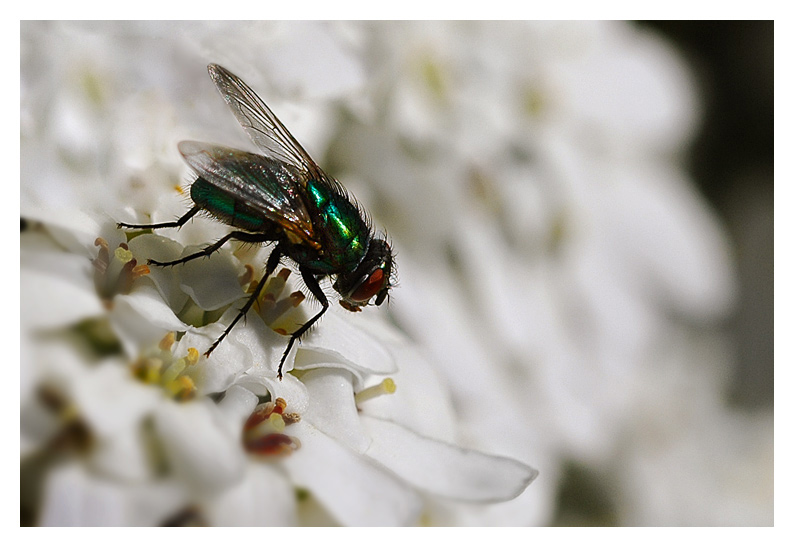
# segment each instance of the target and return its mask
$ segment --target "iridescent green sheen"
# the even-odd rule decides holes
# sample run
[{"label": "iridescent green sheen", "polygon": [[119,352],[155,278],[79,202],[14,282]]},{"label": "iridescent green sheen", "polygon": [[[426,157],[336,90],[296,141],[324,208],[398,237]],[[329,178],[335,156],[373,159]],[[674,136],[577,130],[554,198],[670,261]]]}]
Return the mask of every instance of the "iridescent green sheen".
[{"label": "iridescent green sheen", "polygon": [[233,226],[254,232],[261,231],[266,225],[268,221],[261,213],[248,207],[236,197],[223,191],[199,177],[191,186],[190,191],[192,200],[217,218]]},{"label": "iridescent green sheen", "polygon": [[333,261],[339,264],[357,265],[361,260],[366,252],[369,235],[369,229],[362,219],[359,210],[346,199],[340,199],[339,195],[331,190],[328,185],[321,184],[312,180],[307,184],[308,198],[315,207],[325,226],[329,241],[332,242],[334,253]]}]

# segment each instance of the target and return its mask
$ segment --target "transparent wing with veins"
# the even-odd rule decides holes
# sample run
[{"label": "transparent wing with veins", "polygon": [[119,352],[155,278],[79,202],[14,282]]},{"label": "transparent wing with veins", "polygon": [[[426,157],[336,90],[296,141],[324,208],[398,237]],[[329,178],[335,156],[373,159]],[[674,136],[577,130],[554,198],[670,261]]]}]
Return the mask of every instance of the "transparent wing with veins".
[{"label": "transparent wing with veins", "polygon": [[208,71],[217,88],[240,124],[257,147],[269,157],[280,160],[310,174],[311,178],[319,179],[323,173],[309,155],[269,108],[247,84],[226,69],[216,64],[209,64]]}]

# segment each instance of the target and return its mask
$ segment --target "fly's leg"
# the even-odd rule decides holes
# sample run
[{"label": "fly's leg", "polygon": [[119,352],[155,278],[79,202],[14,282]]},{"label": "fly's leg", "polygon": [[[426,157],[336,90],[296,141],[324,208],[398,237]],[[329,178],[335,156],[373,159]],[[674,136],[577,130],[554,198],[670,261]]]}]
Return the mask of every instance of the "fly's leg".
[{"label": "fly's leg", "polygon": [[176,260],[165,262],[149,259],[146,264],[164,267],[178,265],[199,258],[209,256],[220,248],[225,243],[232,238],[241,241],[255,243],[260,243],[273,240],[267,234],[242,232],[243,231],[235,231],[228,234],[216,242],[197,252],[182,258]]},{"label": "fly's leg", "polygon": [[295,341],[299,339],[304,334],[316,323],[329,307],[328,299],[322,290],[315,275],[302,266],[300,270],[302,277],[309,290],[318,300],[322,305],[322,310],[310,319],[291,335],[289,342],[279,364],[278,373],[278,379],[282,380],[282,367]]},{"label": "fly's leg", "polygon": [[249,298],[231,323],[222,334],[210,347],[204,354],[207,358],[229,333],[239,320],[247,314],[251,307],[258,297],[265,285],[269,277],[275,270],[280,263],[280,259],[283,254],[280,242],[271,253],[267,261],[264,275]]},{"label": "fly's leg", "polygon": [[175,221],[155,224],[141,225],[122,223],[121,222],[117,223],[117,228],[142,229],[176,228],[179,228],[185,224],[188,220],[194,216],[202,209],[197,204],[184,215]]},{"label": "fly's leg", "polygon": [[[239,231],[235,231],[228,234],[215,243],[195,253],[173,261],[163,262],[152,259],[147,260],[147,264],[159,266],[163,267],[181,264],[197,258],[206,257],[218,250],[224,244],[230,239],[234,239],[246,242],[258,243],[272,240],[273,238],[261,233],[251,233]],[[200,206],[196,205],[176,221],[156,224],[143,225],[139,225],[123,223],[117,223],[117,227],[121,228],[140,229],[179,228],[202,209]]]}]

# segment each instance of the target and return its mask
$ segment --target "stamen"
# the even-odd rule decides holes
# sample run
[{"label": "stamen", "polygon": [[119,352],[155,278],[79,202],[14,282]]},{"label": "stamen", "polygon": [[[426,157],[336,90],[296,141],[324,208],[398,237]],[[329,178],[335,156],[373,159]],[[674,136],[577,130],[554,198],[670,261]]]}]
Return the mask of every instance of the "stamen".
[{"label": "stamen", "polygon": [[112,306],[113,297],[118,294],[126,294],[131,290],[133,282],[142,276],[150,273],[148,266],[138,264],[126,243],[121,243],[113,252],[111,256],[108,242],[102,238],[97,238],[94,243],[99,249],[97,256],[92,262],[94,269],[94,281],[96,290],[108,309]]},{"label": "stamen", "polygon": [[175,360],[171,350],[175,341],[175,333],[169,332],[161,339],[156,348],[152,348],[150,354],[141,356],[138,360],[131,365],[133,375],[145,384],[160,386],[176,400],[184,401],[193,398],[197,391],[197,387],[193,379],[185,374],[186,370],[197,363],[200,355],[196,348],[188,348],[186,356]]},{"label": "stamen", "polygon": [[305,296],[301,291],[297,291],[290,294],[289,298],[291,302],[293,307],[296,307],[305,300]]},{"label": "stamen", "polygon": [[46,451],[72,451],[85,452],[90,449],[93,441],[91,432],[80,414],[77,405],[68,399],[56,388],[46,385],[41,385],[37,391],[38,399],[47,411],[51,413],[58,423],[58,429],[49,439],[46,445]]},{"label": "stamen", "polygon": [[381,395],[393,394],[396,390],[396,385],[392,378],[386,378],[380,383],[374,386],[371,386],[361,391],[355,395],[355,401],[357,405],[365,401]]},{"label": "stamen", "polygon": [[253,266],[249,264],[245,264],[245,271],[238,279],[240,286],[243,287],[250,285],[254,277],[254,270]]},{"label": "stamen", "polygon": [[102,238],[97,238],[94,245],[100,247],[97,257],[92,262],[95,269],[95,282],[99,282],[97,278],[104,275],[109,264],[109,245],[107,241]]},{"label": "stamen", "polygon": [[142,264],[143,265],[138,265],[132,268],[132,279],[133,281],[145,275],[149,275],[151,271],[148,265]]},{"label": "stamen", "polygon": [[180,358],[172,363],[163,371],[162,376],[162,380],[164,384],[167,384],[175,381],[178,376],[185,370],[186,366],[186,361],[184,358]]},{"label": "stamen", "polygon": [[195,395],[197,389],[193,380],[187,376],[181,376],[174,381],[167,383],[164,386],[173,396],[176,400],[185,401],[192,399]]},{"label": "stamen", "polygon": [[269,418],[268,422],[269,426],[273,428],[275,431],[280,432],[284,430],[286,426],[285,422],[281,414],[273,413]]},{"label": "stamen", "polygon": [[267,324],[271,324],[277,320],[282,315],[291,308],[293,307],[289,299],[284,299],[277,301],[268,298],[266,301],[267,305],[267,309],[263,310],[263,318]]},{"label": "stamen", "polygon": [[166,334],[157,346],[163,351],[169,351],[175,342],[175,332],[171,331]]},{"label": "stamen", "polygon": [[154,385],[160,383],[161,375],[161,369],[163,362],[161,359],[151,357],[147,358],[143,357],[131,365],[134,377],[146,384]]},{"label": "stamen", "polygon": [[[124,262],[117,279],[116,287],[113,294],[127,294],[131,289],[134,278],[133,277],[133,270],[135,270],[137,263],[136,259],[130,258],[128,261]],[[122,257],[120,259],[117,248],[116,256],[120,263],[126,257],[126,253],[122,253]]]},{"label": "stamen", "polygon": [[125,264],[130,261],[134,259],[133,255],[126,244],[122,243],[115,249],[114,254],[115,258],[119,261]]},{"label": "stamen", "polygon": [[300,443],[297,438],[278,433],[274,433],[269,435],[246,442],[245,446],[248,452],[260,456],[287,456],[296,450],[300,448]]},{"label": "stamen", "polygon": [[265,293],[273,295],[274,298],[277,298],[281,293],[286,284],[286,281],[289,275],[283,275],[284,271],[289,272],[289,270],[283,269],[275,276],[269,279],[265,288]]},{"label": "stamen", "polygon": [[[292,292],[287,297],[281,297],[286,286],[286,282],[291,273],[289,269],[283,268],[277,274],[269,279],[263,289],[262,293],[253,306],[255,310],[269,327],[279,334],[286,335],[300,327],[305,321],[302,310],[298,309],[299,304],[305,299],[305,295],[299,291]],[[253,291],[256,283],[252,282],[249,286],[249,292]]]},{"label": "stamen", "polygon": [[199,359],[200,355],[197,349],[193,347],[189,347],[187,353],[186,360],[188,365],[191,366],[197,363]]},{"label": "stamen", "polygon": [[300,420],[300,416],[295,413],[283,413],[287,406],[285,399],[279,398],[274,402],[268,402],[258,406],[248,419],[243,427],[243,444],[248,452],[260,456],[287,456],[300,447],[300,441],[283,433],[286,427]]}]

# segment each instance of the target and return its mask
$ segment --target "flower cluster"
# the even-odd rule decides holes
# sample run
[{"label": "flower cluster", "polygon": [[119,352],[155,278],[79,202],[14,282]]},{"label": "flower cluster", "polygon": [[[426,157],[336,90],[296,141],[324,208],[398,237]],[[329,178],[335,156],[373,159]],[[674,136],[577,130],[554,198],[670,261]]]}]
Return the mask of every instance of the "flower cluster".
[{"label": "flower cluster", "polygon": [[[532,468],[515,461],[457,447],[448,432],[454,431],[449,404],[437,380],[425,378],[436,390],[433,401],[423,400],[429,386],[401,380],[415,367],[428,367],[408,341],[379,318],[350,321],[345,310],[330,311],[321,328],[307,335],[284,367],[289,373],[279,382],[275,373],[288,336],[306,317],[302,292],[288,290],[288,269],[269,279],[254,309],[209,359],[201,355],[238,310],[235,305],[256,282],[252,267],[225,250],[219,252],[196,271],[187,265],[166,269],[138,265],[148,257],[190,253],[176,242],[148,234],[126,236],[115,229],[95,241],[94,256],[68,252],[51,234],[79,236],[65,227],[36,222],[23,231],[23,301],[43,306],[22,324],[27,354],[22,364],[29,388],[23,391],[23,460],[43,455],[59,461],[48,473],[39,522],[49,525],[82,524],[152,525],[170,522],[189,511],[190,519],[217,525],[297,524],[327,521],[351,525],[414,524],[429,511],[425,498],[439,496],[477,501],[508,499],[520,493],[537,474]],[[395,400],[370,411],[373,399],[379,395]],[[228,283],[237,289],[218,295],[213,283]],[[58,293],[81,294],[64,306]],[[421,400],[427,415],[418,415],[411,402]],[[132,237],[112,250],[108,241]],[[63,438],[78,435],[82,441],[66,443]],[[253,499],[271,500],[260,507]]]},{"label": "flower cluster", "polygon": [[[305,525],[526,525],[551,523],[566,468],[573,462],[610,479],[607,522],[638,524],[767,523],[771,518],[771,416],[746,419],[728,412],[719,395],[729,358],[718,325],[732,307],[735,290],[726,237],[681,170],[679,158],[697,128],[698,106],[688,73],[676,54],[657,38],[620,23],[441,22],[437,23],[203,23],[23,23],[21,46],[21,439],[23,520],[42,525]],[[254,87],[309,152],[365,206],[396,248],[401,279],[388,308],[352,313],[335,304],[288,355],[281,381],[276,372],[291,333],[318,310],[288,267],[270,278],[258,301],[207,359],[203,354],[229,324],[259,281],[271,247],[228,244],[210,256],[168,268],[146,263],[186,257],[228,233],[229,227],[199,215],[180,229],[123,232],[116,222],[153,223],[175,220],[190,208],[176,142],[188,137],[251,150],[203,70],[209,61],[225,65]],[[702,502],[670,506],[695,483]],[[721,476],[700,453],[727,453]],[[749,478],[725,485],[725,473]]]}]

